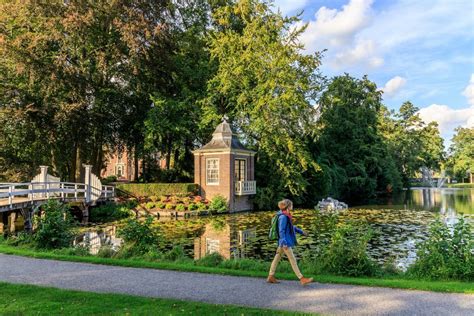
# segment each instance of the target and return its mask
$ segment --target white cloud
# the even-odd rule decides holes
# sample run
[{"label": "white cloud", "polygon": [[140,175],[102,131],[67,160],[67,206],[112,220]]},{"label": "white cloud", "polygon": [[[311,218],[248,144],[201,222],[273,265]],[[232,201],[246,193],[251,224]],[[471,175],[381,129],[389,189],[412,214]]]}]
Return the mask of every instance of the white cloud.
[{"label": "white cloud", "polygon": [[398,76],[395,76],[387,82],[383,88],[381,90],[383,91],[386,96],[390,97],[396,94],[406,83],[406,79],[402,77]]},{"label": "white cloud", "polygon": [[356,45],[351,49],[336,54],[335,58],[332,62],[335,67],[338,68],[343,65],[352,65],[359,64],[366,65],[370,67],[377,67],[382,66],[384,62],[383,58],[376,56],[375,51],[374,42],[371,40],[364,40],[356,43]]},{"label": "white cloud", "polygon": [[455,128],[459,126],[468,127],[474,127],[474,106],[466,108],[460,109],[454,109],[446,105],[431,104],[430,106],[420,109],[419,113],[421,118],[427,123],[434,121],[438,122],[441,133],[445,135],[450,133]]},{"label": "white cloud", "polygon": [[456,0],[455,2],[443,0],[404,0],[388,1],[377,8],[373,7],[373,0],[347,0],[346,4],[339,8],[321,7],[308,22],[308,27],[300,39],[309,53],[326,49],[325,58],[328,65],[339,73],[340,70],[352,72],[352,66],[366,74],[368,69],[379,67],[383,64],[387,68],[392,67],[391,71],[399,71],[400,66],[407,68],[412,72],[420,72],[443,73],[452,68],[446,62],[445,56],[440,59],[438,55],[446,47],[448,41],[459,39],[465,41],[473,36],[473,21],[472,16],[465,13],[473,8],[471,0]]},{"label": "white cloud", "polygon": [[370,8],[373,0],[351,0],[348,4],[343,6],[342,10],[332,9],[322,6],[315,14],[315,19],[308,22],[308,26],[301,39],[307,49],[311,52],[328,48],[331,46],[338,46],[350,44],[352,43],[354,35],[368,24],[370,19]]},{"label": "white cloud", "polygon": [[383,59],[378,55],[375,42],[370,39],[359,39],[355,37],[359,32],[370,25],[372,18],[372,7],[373,0],[350,0],[348,4],[344,5],[340,10],[322,7],[314,14],[314,20],[309,20],[306,31],[301,35],[301,40],[308,52],[320,51],[324,49],[328,50],[327,56],[331,65],[337,68],[341,68],[358,64],[371,67],[377,67],[383,65]]},{"label": "white cloud", "polygon": [[473,106],[474,106],[474,73],[472,74],[468,85],[463,92],[463,95],[468,99],[468,103]]},{"label": "white cloud", "polygon": [[309,1],[310,0],[276,0],[274,3],[275,7],[279,8],[280,10],[283,14],[296,13],[300,10],[304,8],[305,6]]}]

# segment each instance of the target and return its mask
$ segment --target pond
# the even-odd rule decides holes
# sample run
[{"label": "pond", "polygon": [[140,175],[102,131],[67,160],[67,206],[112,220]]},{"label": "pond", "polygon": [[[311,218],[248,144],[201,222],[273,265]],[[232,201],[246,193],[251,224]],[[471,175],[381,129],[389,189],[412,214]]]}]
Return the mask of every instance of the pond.
[{"label": "pond", "polygon": [[[416,252],[416,244],[426,238],[428,225],[440,214],[447,223],[455,223],[457,214],[463,213],[469,216],[469,221],[474,221],[474,189],[437,189],[421,188],[403,192],[400,195],[378,200],[375,204],[353,207],[346,211],[340,213],[339,220],[342,221],[350,219],[366,221],[374,230],[374,236],[370,242],[368,252],[376,260],[381,263],[387,260],[394,260],[397,266],[403,269],[415,260]],[[271,219],[275,211],[264,212],[253,212],[178,220],[162,219],[158,224],[163,235],[167,241],[164,247],[168,249],[175,245],[182,245],[189,256],[198,259],[210,253],[218,252],[225,258],[251,258],[269,260],[273,257],[277,243],[268,239],[268,231]],[[321,227],[317,224],[318,219],[314,210],[294,210],[295,224],[309,233],[308,237],[299,236],[299,244],[294,252],[299,256],[314,254]]]}]

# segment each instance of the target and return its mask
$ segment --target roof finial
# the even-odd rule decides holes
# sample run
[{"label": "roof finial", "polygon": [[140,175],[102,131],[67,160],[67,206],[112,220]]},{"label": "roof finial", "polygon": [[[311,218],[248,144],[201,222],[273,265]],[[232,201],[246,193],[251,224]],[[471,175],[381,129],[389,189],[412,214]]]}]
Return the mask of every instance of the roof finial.
[{"label": "roof finial", "polygon": [[229,118],[228,117],[225,113],[222,118],[222,122],[227,122]]}]

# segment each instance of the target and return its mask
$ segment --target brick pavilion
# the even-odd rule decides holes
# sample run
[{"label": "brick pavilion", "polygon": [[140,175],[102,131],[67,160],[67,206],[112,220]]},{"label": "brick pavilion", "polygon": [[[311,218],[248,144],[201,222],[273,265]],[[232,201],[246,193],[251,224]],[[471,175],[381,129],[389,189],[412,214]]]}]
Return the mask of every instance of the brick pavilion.
[{"label": "brick pavilion", "polygon": [[238,139],[225,119],[223,119],[223,122],[217,126],[212,136],[211,141],[202,147],[194,151],[195,182],[199,187],[199,193],[202,197],[210,200],[217,195],[222,195],[227,199],[230,211],[235,212],[253,210],[253,205],[251,202],[250,197],[256,193],[256,183],[254,176],[254,160],[255,152],[246,148]]}]

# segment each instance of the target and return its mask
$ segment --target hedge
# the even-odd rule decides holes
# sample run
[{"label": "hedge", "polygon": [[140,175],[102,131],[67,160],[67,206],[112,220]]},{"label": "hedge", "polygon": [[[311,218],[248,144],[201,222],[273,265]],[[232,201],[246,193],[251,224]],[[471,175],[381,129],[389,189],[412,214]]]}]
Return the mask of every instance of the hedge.
[{"label": "hedge", "polygon": [[[197,184],[191,183],[129,183],[124,184],[117,184],[116,188],[138,197],[144,197],[170,195],[183,195],[196,194],[198,189]],[[120,194],[120,190],[118,193]]]},{"label": "hedge", "polygon": [[448,187],[453,188],[474,188],[474,183],[458,183],[454,184],[448,184]]}]

